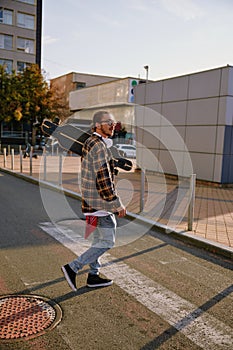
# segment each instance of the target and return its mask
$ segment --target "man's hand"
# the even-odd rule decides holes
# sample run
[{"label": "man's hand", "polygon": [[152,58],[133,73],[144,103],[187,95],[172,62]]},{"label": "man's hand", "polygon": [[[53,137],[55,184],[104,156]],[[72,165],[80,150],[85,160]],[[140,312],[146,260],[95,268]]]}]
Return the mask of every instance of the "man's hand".
[{"label": "man's hand", "polygon": [[117,212],[118,217],[124,217],[126,214],[126,208],[123,208]]}]

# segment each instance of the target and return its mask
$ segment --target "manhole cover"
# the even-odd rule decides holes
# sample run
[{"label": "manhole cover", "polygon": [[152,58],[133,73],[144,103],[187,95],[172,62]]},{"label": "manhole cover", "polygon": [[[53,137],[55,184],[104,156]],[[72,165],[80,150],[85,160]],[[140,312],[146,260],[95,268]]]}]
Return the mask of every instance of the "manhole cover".
[{"label": "manhole cover", "polygon": [[11,340],[31,338],[44,334],[48,330],[52,329],[60,322],[62,315],[61,309],[56,303],[41,297],[30,295],[9,295],[0,297],[0,340]]}]

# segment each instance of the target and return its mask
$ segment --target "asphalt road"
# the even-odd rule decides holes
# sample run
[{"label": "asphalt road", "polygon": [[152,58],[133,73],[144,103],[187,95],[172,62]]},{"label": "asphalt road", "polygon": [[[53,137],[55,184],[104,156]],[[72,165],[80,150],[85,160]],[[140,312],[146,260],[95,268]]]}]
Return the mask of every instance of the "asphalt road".
[{"label": "asphalt road", "polygon": [[[99,350],[106,349],[115,350],[181,349],[185,350],[200,349],[232,349],[233,339],[233,284],[233,262],[178,241],[167,235],[151,230],[142,237],[127,244],[121,244],[104,255],[102,262],[103,266],[102,274],[115,280],[113,286],[100,289],[87,289],[86,284],[87,269],[80,273],[77,278],[78,292],[72,292],[63,277],[60,267],[71,260],[84,249],[81,234],[84,227],[78,199],[66,198],[63,194],[46,189],[4,173],[0,173],[0,287],[1,295],[18,294],[31,294],[45,297],[59,304],[63,313],[62,319],[57,327],[34,339],[19,341],[0,342],[0,350],[86,350],[90,349]],[[133,235],[133,230],[129,221],[123,219],[120,230],[126,230],[128,236]],[[135,223],[138,230],[143,229],[139,223]]]}]

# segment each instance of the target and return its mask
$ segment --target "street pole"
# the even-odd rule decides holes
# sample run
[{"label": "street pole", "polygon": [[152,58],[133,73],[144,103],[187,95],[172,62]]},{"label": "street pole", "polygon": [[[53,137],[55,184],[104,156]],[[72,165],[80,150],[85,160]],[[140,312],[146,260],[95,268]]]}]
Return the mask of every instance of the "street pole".
[{"label": "street pole", "polygon": [[[144,209],[145,202],[144,204],[145,198],[145,170],[143,166],[141,168],[141,187],[140,204],[140,211],[141,213]],[[145,85],[144,102],[144,108],[145,110],[146,100],[147,86],[148,80],[148,76],[149,66],[147,65],[143,67],[146,71],[146,81]]]},{"label": "street pole", "polygon": [[146,85],[148,82],[149,68],[149,67],[147,64],[145,67],[144,65],[144,69],[146,70]]}]

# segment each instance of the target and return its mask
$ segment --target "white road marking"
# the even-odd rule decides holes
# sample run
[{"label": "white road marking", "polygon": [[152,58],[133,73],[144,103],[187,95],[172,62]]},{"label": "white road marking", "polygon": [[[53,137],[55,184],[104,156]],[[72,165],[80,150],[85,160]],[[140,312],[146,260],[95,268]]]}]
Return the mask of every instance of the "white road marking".
[{"label": "white road marking", "polygon": [[[102,258],[102,270],[106,277],[114,279],[114,283],[116,284],[150,310],[158,315],[180,332],[201,348],[207,350],[232,349],[233,339],[233,329],[222,322],[183,298],[140,273],[123,262],[115,262],[116,258],[111,256],[109,253],[105,253]],[[48,222],[39,224],[42,229],[76,254],[79,255],[87,249],[83,247],[74,238],[69,236],[69,230],[64,227],[60,228]]]},{"label": "white road marking", "polygon": [[172,264],[182,262],[187,261],[187,258],[183,257],[179,257],[176,259],[172,259],[168,261],[159,260],[160,263],[164,265],[168,264]]}]

